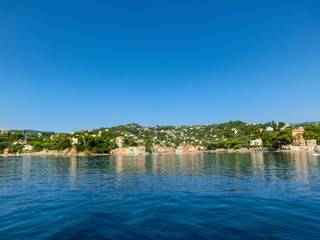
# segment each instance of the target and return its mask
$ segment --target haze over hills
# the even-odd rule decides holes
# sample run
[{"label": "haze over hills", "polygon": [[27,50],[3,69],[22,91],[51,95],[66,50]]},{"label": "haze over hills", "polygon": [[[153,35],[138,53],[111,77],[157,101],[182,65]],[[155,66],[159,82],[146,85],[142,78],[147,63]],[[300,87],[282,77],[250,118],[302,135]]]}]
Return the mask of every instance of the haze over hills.
[{"label": "haze over hills", "polygon": [[303,125],[307,124],[312,125],[318,125],[320,122],[320,121],[312,121],[308,122],[296,123],[289,123],[289,125],[294,127],[299,125]]},{"label": "haze over hills", "polygon": [[52,131],[46,131],[32,130],[28,129],[24,130],[13,129],[8,131],[15,132],[19,131],[23,133],[24,133],[24,132],[32,134],[36,134],[45,132],[50,133],[55,133]]}]

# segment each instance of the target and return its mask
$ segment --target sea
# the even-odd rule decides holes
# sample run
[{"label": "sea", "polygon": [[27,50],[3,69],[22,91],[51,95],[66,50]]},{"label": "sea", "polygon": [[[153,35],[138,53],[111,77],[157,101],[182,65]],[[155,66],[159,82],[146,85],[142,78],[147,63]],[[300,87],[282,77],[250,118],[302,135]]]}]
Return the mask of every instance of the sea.
[{"label": "sea", "polygon": [[0,239],[169,239],[320,239],[320,157],[310,152],[257,152],[255,153],[211,153],[179,155],[115,156],[82,157],[0,157]]}]

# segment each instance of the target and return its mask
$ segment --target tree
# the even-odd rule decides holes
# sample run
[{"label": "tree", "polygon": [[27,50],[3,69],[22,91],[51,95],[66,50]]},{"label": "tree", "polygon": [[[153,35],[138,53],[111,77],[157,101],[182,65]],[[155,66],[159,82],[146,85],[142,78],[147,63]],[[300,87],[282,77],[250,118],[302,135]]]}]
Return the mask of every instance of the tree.
[{"label": "tree", "polygon": [[131,138],[128,137],[124,138],[124,146],[137,146],[137,143]]}]

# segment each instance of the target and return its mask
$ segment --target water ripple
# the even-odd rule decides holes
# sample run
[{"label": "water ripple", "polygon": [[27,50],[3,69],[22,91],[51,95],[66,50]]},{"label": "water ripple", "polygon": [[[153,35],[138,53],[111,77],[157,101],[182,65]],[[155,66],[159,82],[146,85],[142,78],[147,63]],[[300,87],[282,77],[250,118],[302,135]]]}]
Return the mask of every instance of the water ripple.
[{"label": "water ripple", "polygon": [[320,225],[320,158],[307,153],[291,154],[254,153],[250,154],[211,154],[178,156],[117,157],[113,156],[89,158],[0,158],[0,239],[73,239],[77,238],[100,239],[268,239],[319,239]]}]

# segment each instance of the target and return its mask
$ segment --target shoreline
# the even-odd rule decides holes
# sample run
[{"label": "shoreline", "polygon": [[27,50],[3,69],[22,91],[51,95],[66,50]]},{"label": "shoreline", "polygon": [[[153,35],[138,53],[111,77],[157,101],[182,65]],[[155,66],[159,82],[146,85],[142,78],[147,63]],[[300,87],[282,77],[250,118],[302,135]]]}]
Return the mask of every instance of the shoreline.
[{"label": "shoreline", "polygon": [[[18,153],[0,154],[0,157],[73,157],[71,156],[80,157],[84,157],[105,156],[142,156],[140,155],[131,155],[121,154],[115,155],[108,153],[89,153],[81,152],[77,153],[71,152],[73,153],[62,151],[49,151],[47,152],[38,152],[22,153]],[[249,149],[245,150],[240,150],[229,149],[221,150],[217,149],[219,150],[209,150],[205,152],[191,153],[183,153],[185,154],[177,153],[169,153],[161,154],[162,156],[165,155],[191,155],[209,153],[257,153],[274,152],[293,153],[304,152],[317,153],[317,151],[313,150],[267,150],[253,151]],[[161,155],[159,154],[145,154],[148,155]]]},{"label": "shoreline", "polygon": [[49,156],[56,157],[69,157],[74,156],[79,157],[84,156],[82,157],[99,156],[105,156],[112,155],[109,153],[104,153],[100,154],[96,153],[91,153],[79,152],[79,153],[59,151],[56,151],[52,152],[38,152],[20,153],[14,153],[4,154],[0,154],[0,157],[51,157]]}]

